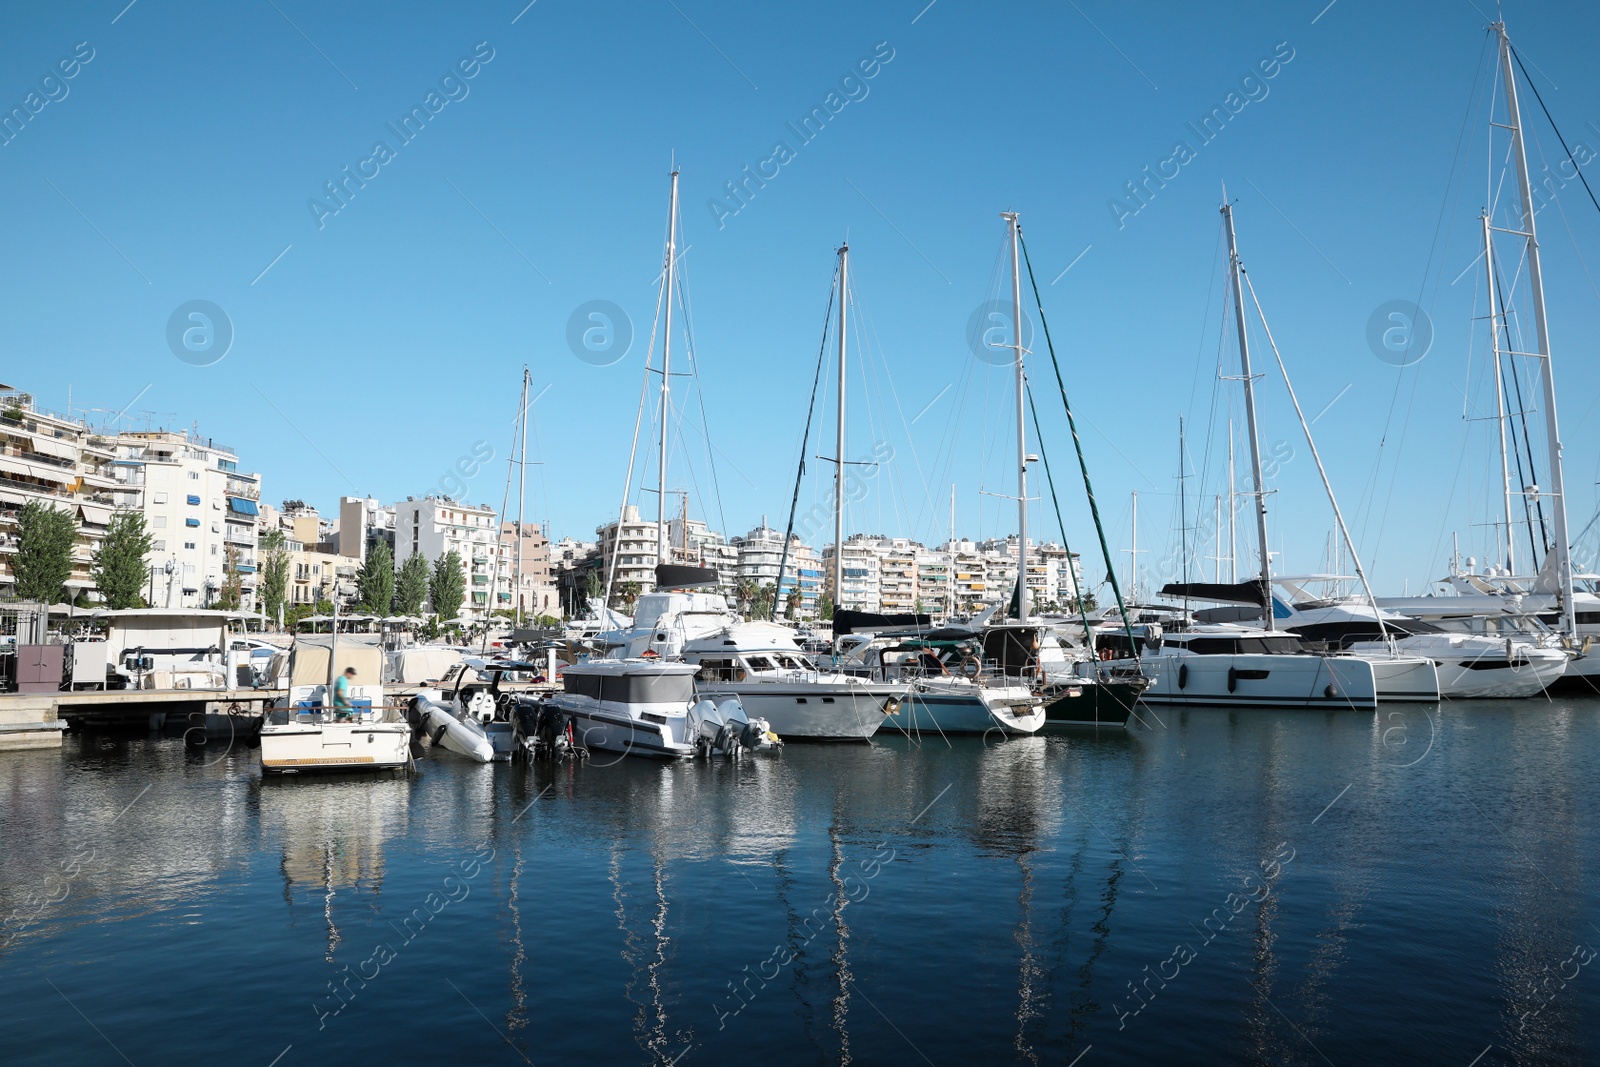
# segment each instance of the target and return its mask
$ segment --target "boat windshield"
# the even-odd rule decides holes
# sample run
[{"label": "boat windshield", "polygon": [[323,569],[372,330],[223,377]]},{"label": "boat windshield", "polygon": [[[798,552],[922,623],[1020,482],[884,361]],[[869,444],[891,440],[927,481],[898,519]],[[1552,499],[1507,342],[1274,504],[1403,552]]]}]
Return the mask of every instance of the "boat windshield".
[{"label": "boat windshield", "polygon": [[570,672],[563,674],[564,691],[610,702],[625,703],[687,703],[693,699],[693,676],[688,674],[589,675]]},{"label": "boat windshield", "polygon": [[1194,654],[1205,655],[1284,655],[1303,654],[1305,650],[1297,636],[1231,637],[1192,636],[1173,640],[1173,644]]}]

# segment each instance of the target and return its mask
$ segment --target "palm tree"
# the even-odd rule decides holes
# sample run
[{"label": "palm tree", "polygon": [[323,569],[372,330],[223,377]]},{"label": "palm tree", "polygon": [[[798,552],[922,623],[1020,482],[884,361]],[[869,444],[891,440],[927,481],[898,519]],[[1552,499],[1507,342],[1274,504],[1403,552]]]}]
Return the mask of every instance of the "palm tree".
[{"label": "palm tree", "polygon": [[759,593],[760,587],[754,578],[746,577],[739,579],[736,585],[735,593],[741,614],[750,615],[752,607]]},{"label": "palm tree", "polygon": [[792,621],[797,619],[803,605],[803,600],[800,589],[791,589],[785,600],[786,610],[786,618]]}]

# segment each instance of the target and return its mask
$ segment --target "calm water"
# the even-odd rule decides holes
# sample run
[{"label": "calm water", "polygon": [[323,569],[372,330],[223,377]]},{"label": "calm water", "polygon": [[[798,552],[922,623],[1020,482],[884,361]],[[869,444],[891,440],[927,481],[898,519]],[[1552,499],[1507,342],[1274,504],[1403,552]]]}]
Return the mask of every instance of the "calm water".
[{"label": "calm water", "polygon": [[411,779],[261,781],[254,750],[188,752],[180,739],[70,735],[62,752],[0,754],[0,1062],[15,1064],[663,1063],[1338,1063],[1576,1063],[1600,1054],[1600,912],[1596,902],[1600,702],[1535,700],[1351,713],[1160,712],[1164,726],[1109,735],[788,748],[780,757],[730,765],[623,762],[527,768],[432,759]]}]

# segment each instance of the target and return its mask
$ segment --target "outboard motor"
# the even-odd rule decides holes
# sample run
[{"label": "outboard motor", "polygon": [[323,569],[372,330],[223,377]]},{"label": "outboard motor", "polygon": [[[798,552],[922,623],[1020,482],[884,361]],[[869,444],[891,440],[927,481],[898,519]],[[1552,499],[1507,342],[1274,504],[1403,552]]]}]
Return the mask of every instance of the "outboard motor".
[{"label": "outboard motor", "polygon": [[762,718],[750,719],[737,698],[729,698],[717,706],[727,725],[725,732],[730,754],[739,755],[745,752],[755,752],[769,750],[780,747],[782,743],[771,730],[768,721]]},{"label": "outboard motor", "polygon": [[424,732],[424,718],[420,705],[424,697],[420,694],[411,699],[407,704],[406,713],[406,720],[410,728],[409,752],[413,760],[424,756],[425,751],[421,743],[421,737]]}]

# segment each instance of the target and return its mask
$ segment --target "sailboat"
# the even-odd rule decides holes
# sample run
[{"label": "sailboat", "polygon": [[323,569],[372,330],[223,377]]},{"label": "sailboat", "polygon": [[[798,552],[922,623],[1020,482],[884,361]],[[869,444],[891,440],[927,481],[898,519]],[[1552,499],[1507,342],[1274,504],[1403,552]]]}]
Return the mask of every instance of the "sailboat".
[{"label": "sailboat", "polygon": [[[1488,566],[1482,574],[1463,569],[1456,553],[1446,585],[1452,596],[1384,598],[1380,605],[1452,631],[1483,635],[1504,642],[1503,660],[1513,667],[1550,649],[1550,626],[1569,661],[1564,671],[1550,679],[1550,688],[1600,693],[1600,651],[1592,648],[1600,629],[1600,575],[1573,573],[1553,362],[1542,276],[1541,255],[1513,61],[1515,53],[1503,21],[1490,26],[1497,37],[1506,119],[1490,126],[1508,131],[1517,185],[1520,216],[1510,227],[1495,226],[1487,209],[1481,217],[1496,391],[1504,511],[1499,563]],[[1546,558],[1533,576],[1516,576],[1512,477],[1506,437],[1507,409],[1501,360],[1510,357],[1530,358],[1539,363],[1550,480],[1547,488],[1526,484],[1521,495],[1530,509],[1549,500],[1550,526],[1538,535]],[[1497,234],[1522,239],[1519,268],[1525,268],[1534,321],[1533,350],[1518,350],[1498,273],[1493,237]],[[1536,545],[1530,520],[1530,549]]]},{"label": "sailboat", "polygon": [[1231,203],[1220,207],[1226,230],[1253,484],[1253,496],[1261,571],[1254,579],[1224,587],[1184,583],[1168,584],[1162,595],[1245,602],[1261,610],[1261,626],[1227,622],[1199,622],[1167,634],[1156,624],[1146,625],[1136,648],[1133,634],[1120,646],[1116,634],[1104,637],[1105,645],[1137,660],[1154,682],[1141,698],[1148,703],[1310,708],[1319,706],[1375,709],[1380,687],[1375,663],[1352,656],[1326,656],[1307,653],[1297,636],[1279,631],[1269,606],[1273,584],[1266,518],[1266,495],[1256,414],[1254,385],[1244,307],[1242,263],[1238,254]]},{"label": "sailboat", "polygon": [[[1044,705],[1028,678],[985,669],[975,632],[935,633],[922,637],[891,638],[859,647],[856,656],[875,656],[883,679],[898,679],[907,685],[906,697],[887,715],[886,728],[900,730],[908,735],[978,733],[1033,734],[1043,727],[1047,718]],[[1012,255],[1013,345],[1016,390],[1018,507],[1018,622],[1027,625],[1030,605],[1027,587],[1027,464],[1034,459],[1027,451],[1026,380],[1022,334],[1019,215],[1011,211],[1000,215],[1007,223]],[[844,306],[842,301],[840,329],[840,385],[834,566],[834,590],[842,590],[843,536],[842,530],[844,430]],[[847,249],[841,249],[841,294],[846,293]]]},{"label": "sailboat", "polygon": [[[634,632],[620,643],[618,658],[589,658],[567,667],[562,673],[563,691],[550,698],[555,708],[571,716],[584,748],[661,757],[682,757],[707,752],[736,756],[741,750],[773,750],[780,742],[764,720],[747,717],[736,695],[714,701],[697,697],[693,687],[698,666],[670,660],[637,641],[657,625],[673,594],[663,590],[688,588],[715,581],[715,572],[673,564],[668,555],[666,513],[668,454],[671,418],[670,397],[672,321],[677,283],[678,170],[671,171],[668,231],[662,277],[664,320],[660,395],[656,593],[642,597]],[[629,509],[625,499],[632,489],[633,460],[630,456],[624,501],[619,513],[618,536],[610,555],[605,602],[609,604],[621,548],[621,528]],[[651,606],[656,616],[646,617]]]}]

